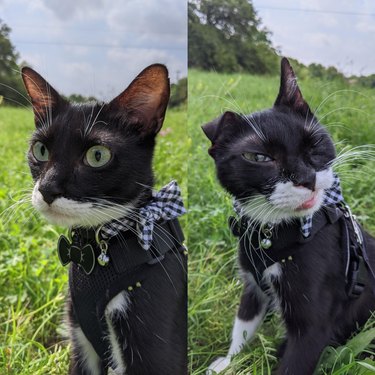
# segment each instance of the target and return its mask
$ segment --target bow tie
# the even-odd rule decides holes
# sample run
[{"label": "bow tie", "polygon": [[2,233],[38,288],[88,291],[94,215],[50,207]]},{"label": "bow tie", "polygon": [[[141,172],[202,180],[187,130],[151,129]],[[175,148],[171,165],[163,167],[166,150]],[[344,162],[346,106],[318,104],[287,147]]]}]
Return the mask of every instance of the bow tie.
[{"label": "bow tie", "polygon": [[121,232],[134,228],[136,229],[139,244],[146,250],[150,249],[153,239],[153,232],[155,223],[159,221],[167,221],[172,220],[185,213],[186,211],[183,205],[180,189],[176,181],[172,181],[157,192],[152,192],[152,198],[148,204],[139,208],[135,213],[130,213],[128,217],[121,218],[103,226],[102,230],[102,234],[108,239],[117,235]]},{"label": "bow tie", "polygon": [[61,235],[58,242],[58,255],[61,262],[63,266],[67,265],[68,263],[72,262],[80,266],[88,276],[94,268],[96,260],[94,251],[91,245],[87,244],[82,247],[74,245],[70,242],[66,236]]},{"label": "bow tie", "polygon": [[[106,252],[107,246],[104,252],[101,246],[101,242],[106,246],[109,240],[113,237],[118,235],[122,232],[134,228],[137,234],[139,244],[146,250],[150,249],[153,239],[153,233],[156,222],[173,220],[186,212],[183,203],[179,187],[175,181],[171,181],[158,192],[153,192],[151,201],[145,206],[139,208],[128,216],[106,224],[99,228],[100,235],[103,241],[96,240],[97,244],[101,248],[102,252],[97,259],[98,263],[103,266],[107,265],[109,261],[109,257]],[[86,274],[90,274],[94,269],[96,261],[96,257],[92,245],[88,244],[81,246],[76,243],[77,241],[70,242],[66,236],[61,235],[58,242],[58,255],[63,267],[71,262],[80,266]]]}]

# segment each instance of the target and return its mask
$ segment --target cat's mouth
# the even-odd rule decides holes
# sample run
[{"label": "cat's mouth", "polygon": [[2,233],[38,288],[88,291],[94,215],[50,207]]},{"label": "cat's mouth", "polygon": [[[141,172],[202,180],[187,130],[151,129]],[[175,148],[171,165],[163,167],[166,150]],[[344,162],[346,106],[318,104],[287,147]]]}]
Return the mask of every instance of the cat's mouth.
[{"label": "cat's mouth", "polygon": [[310,209],[314,207],[318,201],[318,195],[319,197],[318,191],[314,191],[311,196],[310,198],[305,201],[299,206],[295,209],[298,211]]}]

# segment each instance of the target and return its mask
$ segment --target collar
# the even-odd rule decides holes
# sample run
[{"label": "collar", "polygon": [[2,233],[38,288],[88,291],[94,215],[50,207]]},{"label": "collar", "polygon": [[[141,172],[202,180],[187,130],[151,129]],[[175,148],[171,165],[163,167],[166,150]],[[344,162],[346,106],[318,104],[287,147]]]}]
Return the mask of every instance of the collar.
[{"label": "collar", "polygon": [[102,227],[102,234],[105,239],[109,239],[117,235],[121,232],[133,229],[136,229],[138,240],[144,250],[149,250],[153,239],[153,235],[154,223],[160,221],[166,221],[174,219],[186,213],[181,196],[181,192],[177,182],[173,180],[158,192],[153,191],[151,199],[146,206],[141,207],[134,212],[130,213],[130,215],[111,222]]},{"label": "collar", "polygon": [[[88,275],[92,272],[96,263],[105,267],[114,257],[108,253],[108,243],[118,237],[124,248],[131,244],[131,251],[122,251],[116,258],[129,256],[137,259],[127,259],[128,269],[135,264],[150,262],[155,258],[162,255],[177,243],[177,248],[182,247],[183,235],[177,217],[185,213],[181,193],[176,181],[172,181],[157,192],[153,192],[152,197],[146,205],[139,208],[126,217],[113,221],[95,229],[73,228],[70,232],[69,239],[61,234],[58,243],[58,253],[61,263],[65,265],[71,262],[78,264]],[[170,241],[165,237],[170,237]],[[96,254],[98,250],[100,255]]]}]

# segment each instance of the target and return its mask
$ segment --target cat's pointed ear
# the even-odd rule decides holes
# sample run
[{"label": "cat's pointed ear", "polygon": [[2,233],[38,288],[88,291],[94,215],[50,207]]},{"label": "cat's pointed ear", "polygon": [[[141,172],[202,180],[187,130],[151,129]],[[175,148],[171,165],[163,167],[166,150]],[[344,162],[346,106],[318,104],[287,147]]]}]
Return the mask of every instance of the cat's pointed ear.
[{"label": "cat's pointed ear", "polygon": [[281,61],[281,73],[280,88],[278,96],[274,104],[275,107],[283,105],[286,106],[305,117],[312,114],[312,113],[308,105],[304,99],[297,83],[297,79],[293,70],[287,58],[283,57]]},{"label": "cat's pointed ear", "polygon": [[227,111],[227,112],[208,123],[202,126],[203,131],[212,144],[208,151],[209,155],[215,158],[215,151],[218,139],[222,134],[226,133],[226,129],[233,130],[234,126],[238,121],[238,115],[233,112]]},{"label": "cat's pointed ear", "polygon": [[22,70],[22,78],[26,89],[30,97],[33,109],[35,116],[35,120],[36,124],[41,123],[50,120],[49,117],[57,107],[65,101],[57,92],[42,76],[32,69],[28,67],[24,67]]},{"label": "cat's pointed ear", "polygon": [[123,92],[109,103],[109,109],[126,113],[126,119],[128,123],[138,126],[142,135],[156,135],[162,127],[169,98],[170,92],[170,87],[167,68],[163,65],[159,64],[153,64],[142,71]]},{"label": "cat's pointed ear", "polygon": [[226,111],[224,114],[216,118],[210,122],[206,124],[202,125],[202,129],[205,134],[210,141],[214,144],[219,135],[223,132],[224,128],[234,122],[237,116],[234,112]]}]

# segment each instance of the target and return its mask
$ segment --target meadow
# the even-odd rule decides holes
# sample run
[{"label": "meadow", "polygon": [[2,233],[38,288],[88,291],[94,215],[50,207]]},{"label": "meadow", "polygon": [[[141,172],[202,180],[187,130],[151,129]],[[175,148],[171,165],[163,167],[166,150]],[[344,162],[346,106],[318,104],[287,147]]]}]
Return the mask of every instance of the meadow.
[{"label": "meadow", "polygon": [[[3,106],[0,110],[0,160],[2,161],[0,169],[0,233],[0,375],[67,375],[69,356],[69,347],[66,337],[66,328],[63,323],[64,309],[64,301],[67,289],[67,268],[62,267],[58,259],[56,250],[57,240],[61,233],[66,233],[65,229],[50,225],[33,210],[30,203],[32,181],[28,168],[26,157],[28,147],[28,140],[33,130],[33,115],[31,109],[8,108]],[[186,128],[186,109],[168,110],[167,118],[158,139],[155,160],[156,187],[160,188],[173,179],[177,179],[185,198],[187,194],[187,156],[189,144]],[[181,224],[186,227],[186,217],[182,217]]]},{"label": "meadow", "polygon": [[[189,96],[188,119],[184,109],[169,111],[157,144],[155,159],[156,186],[161,187],[172,179],[177,179],[188,202],[189,215],[181,218],[189,248],[189,374],[194,375],[204,374],[209,363],[228,349],[232,326],[242,287],[237,271],[236,260],[236,239],[231,235],[226,220],[232,213],[232,201],[216,181],[213,161],[207,154],[209,143],[199,127],[227,110],[247,113],[272,106],[277,94],[279,83],[279,77],[263,77],[235,74],[229,75],[191,71],[189,75]],[[68,270],[60,265],[56,252],[57,238],[65,229],[50,225],[33,210],[30,203],[32,184],[26,160],[29,138],[33,130],[33,115],[30,109],[7,108],[3,106],[0,110],[0,212],[0,317],[0,375],[58,375],[67,373],[69,352],[63,320]],[[303,80],[299,84],[305,97],[332,135],[339,150],[375,143],[375,91],[344,83]],[[375,234],[375,164],[371,157],[352,160],[339,170],[346,199],[366,229]],[[343,375],[348,374],[375,374],[374,347],[369,344],[375,337],[375,319],[371,319],[366,326],[343,347],[326,350],[319,374]],[[283,338],[284,332],[279,316],[273,315],[268,317],[254,339],[233,361],[226,374],[269,375],[276,364],[276,348]],[[364,360],[363,353],[369,355]]]},{"label": "meadow", "polygon": [[[189,74],[188,130],[191,141],[188,169],[188,183],[189,205],[188,227],[190,249],[189,268],[189,329],[190,373],[194,375],[204,374],[207,367],[216,357],[225,355],[229,347],[232,327],[242,287],[237,268],[236,260],[237,244],[227,225],[228,216],[233,215],[232,198],[222,190],[216,179],[213,161],[207,153],[209,142],[199,127],[227,110],[246,114],[272,106],[279,90],[279,77],[262,77],[243,74],[227,74],[208,73],[192,70]],[[367,89],[351,84],[340,82],[326,82],[305,79],[298,82],[303,94],[322,123],[326,125],[334,140],[339,151],[344,151],[354,147],[375,143],[375,90]],[[365,228],[375,235],[375,169],[374,153],[352,158],[338,170],[342,181],[344,196]],[[268,316],[252,341],[232,362],[225,375],[269,375],[276,366],[276,350],[285,333],[278,314]],[[369,343],[375,338],[375,319],[370,319],[366,326],[344,346],[337,348],[328,348],[322,357],[321,367],[316,373],[337,375],[352,374],[375,374],[374,346]]]}]

